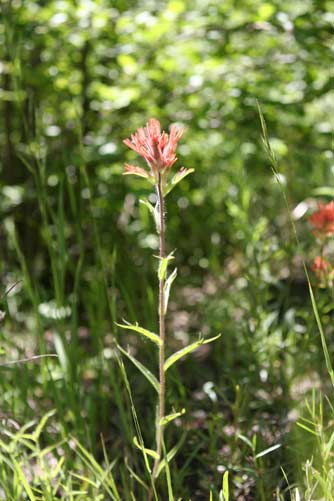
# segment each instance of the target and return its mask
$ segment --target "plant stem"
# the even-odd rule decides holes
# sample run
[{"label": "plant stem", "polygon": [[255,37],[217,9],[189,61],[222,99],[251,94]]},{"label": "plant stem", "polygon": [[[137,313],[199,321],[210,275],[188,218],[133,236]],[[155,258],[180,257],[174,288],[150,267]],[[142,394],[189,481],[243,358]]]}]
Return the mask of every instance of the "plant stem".
[{"label": "plant stem", "polygon": [[[158,457],[155,461],[152,474],[154,480],[156,475],[160,460],[162,448],[163,432],[163,428],[161,422],[165,414],[165,373],[164,369],[165,355],[165,299],[164,295],[165,277],[161,277],[159,280],[159,334],[161,342],[159,350],[159,380],[160,384],[159,403],[159,421],[157,424],[157,445],[156,450]],[[160,261],[165,257],[165,233],[164,210],[164,199],[162,187],[161,177],[159,173],[159,182],[157,186],[160,222],[159,234],[160,240]]]}]

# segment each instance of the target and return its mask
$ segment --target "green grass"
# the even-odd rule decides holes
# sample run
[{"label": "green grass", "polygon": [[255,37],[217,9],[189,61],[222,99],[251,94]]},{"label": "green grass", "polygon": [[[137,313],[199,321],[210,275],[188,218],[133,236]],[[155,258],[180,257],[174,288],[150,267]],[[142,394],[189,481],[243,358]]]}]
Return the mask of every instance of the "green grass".
[{"label": "green grass", "polygon": [[[315,193],[331,197],[330,177],[316,170],[310,177],[305,157],[298,159],[299,170],[290,172],[295,143],[288,144],[284,111],[276,123],[270,106],[269,121],[277,125],[272,135],[282,132],[287,152],[277,161],[273,149],[280,139],[270,137],[261,112],[257,125],[238,134],[232,122],[226,121],[226,142],[222,145],[217,131],[205,128],[189,121],[184,156],[197,170],[167,197],[167,253],[176,249],[174,261],[179,273],[170,280],[166,359],[168,417],[158,478],[154,485],[150,474],[155,457],[156,394],[159,389],[157,350],[157,260],[151,258],[158,253],[155,225],[142,199],[152,194],[144,187],[120,176],[126,153],[121,147],[111,166],[91,146],[92,137],[83,130],[82,108],[73,98],[69,119],[57,139],[44,135],[49,109],[29,101],[25,93],[25,66],[20,52],[15,49],[10,26],[6,26],[12,70],[10,100],[21,133],[15,132],[12,139],[22,179],[2,187],[1,214],[3,312],[0,334],[0,498],[11,501],[40,500],[147,500],[151,491],[155,500],[291,500],[334,500],[333,421],[333,291],[319,288],[308,267],[318,246],[304,218],[295,220],[291,209]],[[119,144],[131,127],[121,109],[110,133]],[[256,105],[247,103],[246,122],[257,116]],[[298,130],[297,139],[304,146],[308,138]],[[143,112],[138,108],[133,122],[139,121]],[[265,151],[260,148],[261,124]]]},{"label": "green grass", "polygon": [[[142,298],[136,296],[131,286],[131,269],[121,273],[125,266],[115,248],[106,249],[94,215],[93,194],[84,214],[86,228],[76,224],[79,212],[77,197],[65,175],[59,185],[54,207],[49,206],[49,188],[43,180],[43,163],[27,156],[25,163],[33,175],[41,218],[41,234],[50,271],[46,284],[33,271],[23,252],[20,237],[11,218],[5,221],[8,241],[16,256],[18,285],[2,300],[7,313],[1,333],[2,360],[1,371],[2,415],[0,485],[4,499],[52,500],[57,499],[146,499],[150,488],[150,470],[153,460],[145,449],[154,440],[155,400],[151,376],[142,377],[143,367],[130,363],[138,358],[157,370],[153,346],[116,327],[123,316],[146,321],[152,327],[155,321],[154,299],[141,311]],[[202,325],[208,333],[220,330],[224,333],[214,344],[174,366],[174,361],[202,344],[202,339],[179,351],[168,372],[168,400],[175,410],[186,408],[167,429],[165,448],[170,451],[166,477],[159,474],[155,499],[228,498],[228,486],[232,499],[238,496],[266,501],[275,493],[282,501],[288,492],[292,499],[331,499],[333,482],[331,417],[333,412],[331,404],[313,391],[311,403],[305,400],[307,393],[297,393],[298,385],[313,386],[307,382],[317,373],[320,386],[325,392],[329,378],[323,370],[322,347],[329,371],[331,346],[321,322],[322,299],[316,301],[313,289],[309,300],[306,281],[302,305],[293,290],[295,284],[268,277],[269,265],[287,260],[295,245],[293,241],[280,247],[278,237],[270,233],[265,217],[255,224],[249,220],[248,203],[234,205],[229,201],[232,224],[247,234],[244,262],[236,277],[234,271],[224,270],[221,285],[217,276],[207,277],[216,293],[203,294],[199,285],[189,293],[184,282],[172,294],[171,326],[182,310],[196,316],[189,329]],[[168,340],[169,354],[180,349],[180,342],[173,337]],[[130,353],[122,360],[118,345],[131,346],[136,359]],[[91,191],[86,169],[82,163],[83,184]],[[14,360],[48,354],[52,355],[20,362]],[[70,202],[71,212],[64,211],[65,199]],[[322,346],[316,332],[317,324],[320,329]],[[203,296],[193,302],[195,291]],[[249,190],[245,186],[239,197]],[[87,242],[87,230],[92,240]]]}]

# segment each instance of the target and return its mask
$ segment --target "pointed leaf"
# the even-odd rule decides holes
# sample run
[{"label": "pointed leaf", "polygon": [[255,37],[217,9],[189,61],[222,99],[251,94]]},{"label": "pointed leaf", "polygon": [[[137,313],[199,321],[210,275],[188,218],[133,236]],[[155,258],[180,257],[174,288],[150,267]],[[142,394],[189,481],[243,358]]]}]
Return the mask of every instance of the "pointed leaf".
[{"label": "pointed leaf", "polygon": [[172,460],[182,446],[185,439],[186,433],[184,433],[181,438],[179,442],[167,453],[166,457],[161,461],[157,470],[156,479],[159,475],[166,465],[166,458],[167,458],[168,463]]},{"label": "pointed leaf", "polygon": [[147,179],[151,184],[155,185],[155,181],[154,177],[149,174],[146,170],[140,167],[125,163],[125,170],[122,175],[134,175]]},{"label": "pointed leaf", "polygon": [[177,268],[175,268],[171,274],[170,274],[166,280],[165,286],[164,289],[164,312],[166,315],[167,310],[170,292],[171,287],[177,275]]},{"label": "pointed leaf", "polygon": [[140,199],[139,202],[147,207],[149,211],[152,215],[154,218],[155,210],[153,206],[149,201],[144,199]]},{"label": "pointed leaf", "polygon": [[220,333],[219,335],[209,339],[201,338],[197,341],[185,347],[171,355],[165,362],[164,367],[165,372],[177,361],[181,358],[197,349],[200,345],[210,343],[214,341],[220,337]]},{"label": "pointed leaf", "polygon": [[164,426],[170,422],[174,420],[178,417],[185,414],[186,412],[187,411],[183,408],[181,411],[170,414],[163,417],[160,421],[160,426]]},{"label": "pointed leaf", "polygon": [[253,449],[253,445],[251,441],[245,436],[241,434],[237,434],[239,435],[237,437],[243,441],[245,443],[252,449]]},{"label": "pointed leaf", "polygon": [[163,454],[165,461],[165,468],[168,493],[168,501],[175,501],[172,484],[171,473],[170,474],[169,461],[167,455],[167,453],[163,437],[162,438],[162,446]]},{"label": "pointed leaf", "polygon": [[39,423],[32,435],[33,435],[34,442],[35,441],[37,441],[39,439],[40,435],[44,428],[46,424],[50,417],[52,417],[55,413],[56,411],[54,410],[50,410],[52,411],[47,412],[42,418]]},{"label": "pointed leaf", "polygon": [[268,454],[281,447],[281,444],[277,444],[275,445],[270,447],[264,450],[257,454],[256,454],[255,458],[258,459]]},{"label": "pointed leaf", "polygon": [[187,169],[183,167],[173,176],[173,177],[164,192],[165,196],[166,195],[171,192],[174,187],[182,180],[196,169],[190,168],[192,169]]},{"label": "pointed leaf", "polygon": [[224,501],[229,501],[229,484],[228,480],[229,476],[229,472],[227,471],[225,471],[223,478],[223,493]]},{"label": "pointed leaf", "polygon": [[12,456],[11,460],[13,464],[13,468],[15,473],[24,489],[30,501],[37,501],[37,499],[34,494],[27,479],[23,470],[21,467],[20,463],[13,457]]},{"label": "pointed leaf", "polygon": [[[153,450],[149,449],[145,447],[144,449],[147,455],[148,455],[154,458],[155,459],[159,459],[159,455]],[[136,436],[133,438],[133,442],[136,447],[141,450],[142,450],[142,447],[138,441],[137,437]]]},{"label": "pointed leaf", "polygon": [[119,345],[117,345],[117,347],[121,353],[125,355],[137,368],[146,378],[150,383],[159,395],[160,389],[160,385],[156,377],[152,374],[150,370],[148,369],[140,362],[134,357],[131,355]]},{"label": "pointed leaf", "polygon": [[127,322],[123,324],[116,323],[116,325],[124,329],[127,329],[138,333],[146,337],[152,341],[159,346],[161,345],[161,341],[159,337],[154,333],[150,331],[139,326],[137,322],[135,324],[131,324]]},{"label": "pointed leaf", "polygon": [[158,276],[159,280],[163,280],[165,279],[168,265],[171,260],[175,259],[173,255],[174,253],[174,251],[167,256],[163,258],[158,257],[160,259],[158,271]]},{"label": "pointed leaf", "polygon": [[312,434],[316,436],[318,436],[318,433],[310,428],[299,422],[295,423],[301,428]]}]

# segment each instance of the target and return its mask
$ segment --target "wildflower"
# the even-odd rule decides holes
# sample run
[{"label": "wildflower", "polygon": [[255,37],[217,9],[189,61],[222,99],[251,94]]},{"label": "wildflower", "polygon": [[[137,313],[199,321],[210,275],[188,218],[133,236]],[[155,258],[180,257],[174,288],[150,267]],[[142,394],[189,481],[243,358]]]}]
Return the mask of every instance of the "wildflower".
[{"label": "wildflower", "polygon": [[310,223],[314,226],[315,229],[314,232],[316,235],[323,238],[330,235],[334,232],[334,201],[329,202],[331,203],[325,204],[318,204],[318,210],[312,214],[309,218]]},{"label": "wildflower", "polygon": [[329,271],[330,267],[330,263],[325,259],[320,256],[317,256],[314,260],[313,264],[312,269],[317,275],[319,275],[328,271]]},{"label": "wildflower", "polygon": [[130,139],[125,139],[123,142],[130,148],[135,151],[145,159],[150,169],[149,171],[135,165],[125,164],[125,168],[124,175],[136,175],[145,178],[154,185],[161,184],[164,194],[167,194],[176,184],[193,170],[182,167],[168,184],[168,176],[172,167],[177,159],[176,154],[176,150],[178,142],[182,136],[184,129],[177,127],[174,123],[171,127],[169,135],[164,131],[161,132],[161,127],[158,120],[151,118],[144,128],[139,128],[136,133],[132,134]]}]

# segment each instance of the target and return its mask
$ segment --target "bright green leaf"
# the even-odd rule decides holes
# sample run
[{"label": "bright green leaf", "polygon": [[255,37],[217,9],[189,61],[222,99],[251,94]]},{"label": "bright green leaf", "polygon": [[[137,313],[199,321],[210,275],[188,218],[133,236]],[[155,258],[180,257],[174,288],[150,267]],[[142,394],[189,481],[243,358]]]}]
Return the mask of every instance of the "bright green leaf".
[{"label": "bright green leaf", "polygon": [[[154,458],[154,459],[158,459],[159,458],[158,454],[154,451],[145,447],[144,449],[147,455],[148,455]],[[143,448],[138,441],[137,437],[136,436],[133,438],[133,442],[136,447],[141,450],[143,449]]]},{"label": "bright green leaf", "polygon": [[160,426],[164,426],[170,422],[174,420],[178,417],[185,414],[187,410],[183,409],[181,411],[170,414],[163,417],[160,421]]},{"label": "bright green leaf", "polygon": [[165,372],[177,361],[181,358],[197,349],[200,345],[210,343],[214,341],[220,337],[220,333],[219,335],[209,339],[201,338],[197,341],[185,347],[171,355],[165,362],[164,367]]},{"label": "bright green leaf", "polygon": [[281,447],[281,444],[277,444],[275,445],[270,447],[264,450],[257,454],[256,454],[255,458],[258,459],[276,450]]},{"label": "bright green leaf", "polygon": [[241,434],[237,434],[239,435],[237,437],[245,443],[252,449],[253,449],[253,445],[251,441],[245,436]]},{"label": "bright green leaf", "polygon": [[116,323],[116,325],[124,329],[130,330],[138,333],[149,339],[159,346],[161,345],[161,341],[159,337],[154,333],[150,331],[139,326],[137,322],[134,324],[127,323],[125,324],[120,324]]},{"label": "bright green leaf", "polygon": [[181,438],[179,442],[167,453],[166,457],[161,461],[157,470],[156,479],[166,466],[166,458],[167,458],[168,463],[173,459],[183,444],[186,434],[184,433]]},{"label": "bright green leaf", "polygon": [[165,286],[164,289],[164,313],[166,314],[167,311],[169,298],[170,292],[171,287],[177,275],[177,268],[175,268],[171,274],[170,274],[166,280]]},{"label": "bright green leaf", "polygon": [[187,176],[191,173],[196,169],[191,169],[181,168],[174,176],[168,184],[165,190],[164,195],[166,195],[171,192],[176,185]]},{"label": "bright green leaf", "polygon": [[160,261],[159,263],[158,274],[159,280],[163,280],[166,278],[166,274],[168,265],[171,260],[175,259],[173,255],[174,251],[167,256],[163,258],[160,258],[159,256]]},{"label": "bright green leaf", "polygon": [[225,471],[223,478],[223,491],[224,501],[229,501],[229,481],[228,483],[229,476],[229,472],[227,471]]}]

